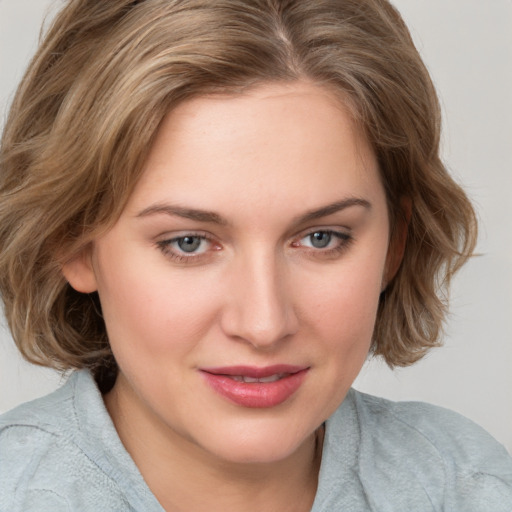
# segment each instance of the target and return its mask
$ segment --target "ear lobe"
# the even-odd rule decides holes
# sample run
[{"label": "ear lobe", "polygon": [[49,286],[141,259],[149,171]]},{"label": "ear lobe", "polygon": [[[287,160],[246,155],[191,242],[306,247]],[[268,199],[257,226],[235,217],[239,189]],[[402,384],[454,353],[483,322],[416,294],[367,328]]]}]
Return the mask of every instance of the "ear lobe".
[{"label": "ear lobe", "polygon": [[408,228],[412,213],[412,201],[408,198],[403,198],[401,201],[401,214],[396,220],[389,246],[386,262],[386,267],[383,285],[383,291],[395,276],[402,262],[405,250],[407,237]]},{"label": "ear lobe", "polygon": [[83,293],[91,293],[97,290],[97,286],[96,277],[92,263],[91,252],[91,248],[89,245],[79,253],[63,263],[62,266],[62,273],[70,285],[77,291]]}]

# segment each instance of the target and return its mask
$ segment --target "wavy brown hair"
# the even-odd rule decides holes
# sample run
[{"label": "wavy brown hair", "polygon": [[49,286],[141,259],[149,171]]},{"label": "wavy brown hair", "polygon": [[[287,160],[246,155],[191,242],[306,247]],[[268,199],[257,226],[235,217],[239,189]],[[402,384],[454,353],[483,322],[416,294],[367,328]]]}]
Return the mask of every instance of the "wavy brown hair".
[{"label": "wavy brown hair", "polygon": [[372,349],[391,365],[411,365],[439,342],[450,278],[473,251],[476,234],[475,214],[465,194],[449,175],[439,157],[440,109],[430,77],[399,14],[386,0],[114,0],[107,1],[71,0],[54,20],[31,63],[13,101],[0,146],[0,288],[10,329],[23,356],[34,363],[61,369],[88,367],[105,384],[116,372],[96,294],[79,294],[68,285],[61,272],[61,263],[83,249],[92,239],[115,223],[141,173],[142,166],[162,119],[179,103],[202,94],[239,92],[261,83],[306,80],[335,91],[350,109],[376,153],[388,201],[392,229],[408,221],[406,250],[400,269],[381,298]]}]

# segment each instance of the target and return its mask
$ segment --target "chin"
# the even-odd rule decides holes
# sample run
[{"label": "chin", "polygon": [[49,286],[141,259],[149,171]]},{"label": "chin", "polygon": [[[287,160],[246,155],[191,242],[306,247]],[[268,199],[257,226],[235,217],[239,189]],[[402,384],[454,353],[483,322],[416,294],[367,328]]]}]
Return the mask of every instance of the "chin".
[{"label": "chin", "polygon": [[283,461],[299,452],[302,447],[309,449],[310,443],[314,443],[314,432],[294,432],[287,428],[271,428],[267,425],[252,426],[252,428],[244,428],[242,424],[238,429],[225,432],[220,439],[211,440],[210,449],[203,445],[207,450],[214,454],[214,456],[227,462],[241,464],[268,464]]},{"label": "chin", "polygon": [[215,455],[220,458],[231,464],[250,465],[257,465],[274,464],[287,459],[293,455],[297,451],[299,447],[295,446],[287,450],[278,449],[274,446],[265,446],[261,445],[257,446],[239,446],[237,445],[228,450],[222,450],[222,452]]}]

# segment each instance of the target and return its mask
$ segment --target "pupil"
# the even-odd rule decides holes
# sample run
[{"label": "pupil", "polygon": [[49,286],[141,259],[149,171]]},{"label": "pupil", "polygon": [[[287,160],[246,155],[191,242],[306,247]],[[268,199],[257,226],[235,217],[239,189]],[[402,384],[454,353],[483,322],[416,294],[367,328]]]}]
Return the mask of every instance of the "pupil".
[{"label": "pupil", "polygon": [[330,242],[332,237],[330,233],[324,232],[316,232],[311,235],[311,239],[313,247],[318,248],[324,248],[328,246]]},{"label": "pupil", "polygon": [[200,246],[201,240],[199,237],[184,237],[178,240],[178,245],[182,251],[187,252],[192,252],[194,251]]}]

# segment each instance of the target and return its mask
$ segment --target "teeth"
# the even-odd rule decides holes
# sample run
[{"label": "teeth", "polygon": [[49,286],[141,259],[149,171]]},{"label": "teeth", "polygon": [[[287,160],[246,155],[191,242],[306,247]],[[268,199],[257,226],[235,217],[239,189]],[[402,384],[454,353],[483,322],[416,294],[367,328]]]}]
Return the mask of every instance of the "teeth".
[{"label": "teeth", "polygon": [[244,376],[242,378],[244,383],[254,383],[259,382],[261,381],[257,378],[255,378]]},{"label": "teeth", "polygon": [[259,378],[255,378],[247,376],[230,376],[230,378],[238,382],[253,383],[268,383],[275,382],[286,376],[286,374],[275,374],[270,376]]},{"label": "teeth", "polygon": [[[274,382],[284,377],[284,374],[277,374],[273,375],[259,379],[257,380],[260,382]],[[247,380],[246,380],[246,382],[251,382]]]}]

